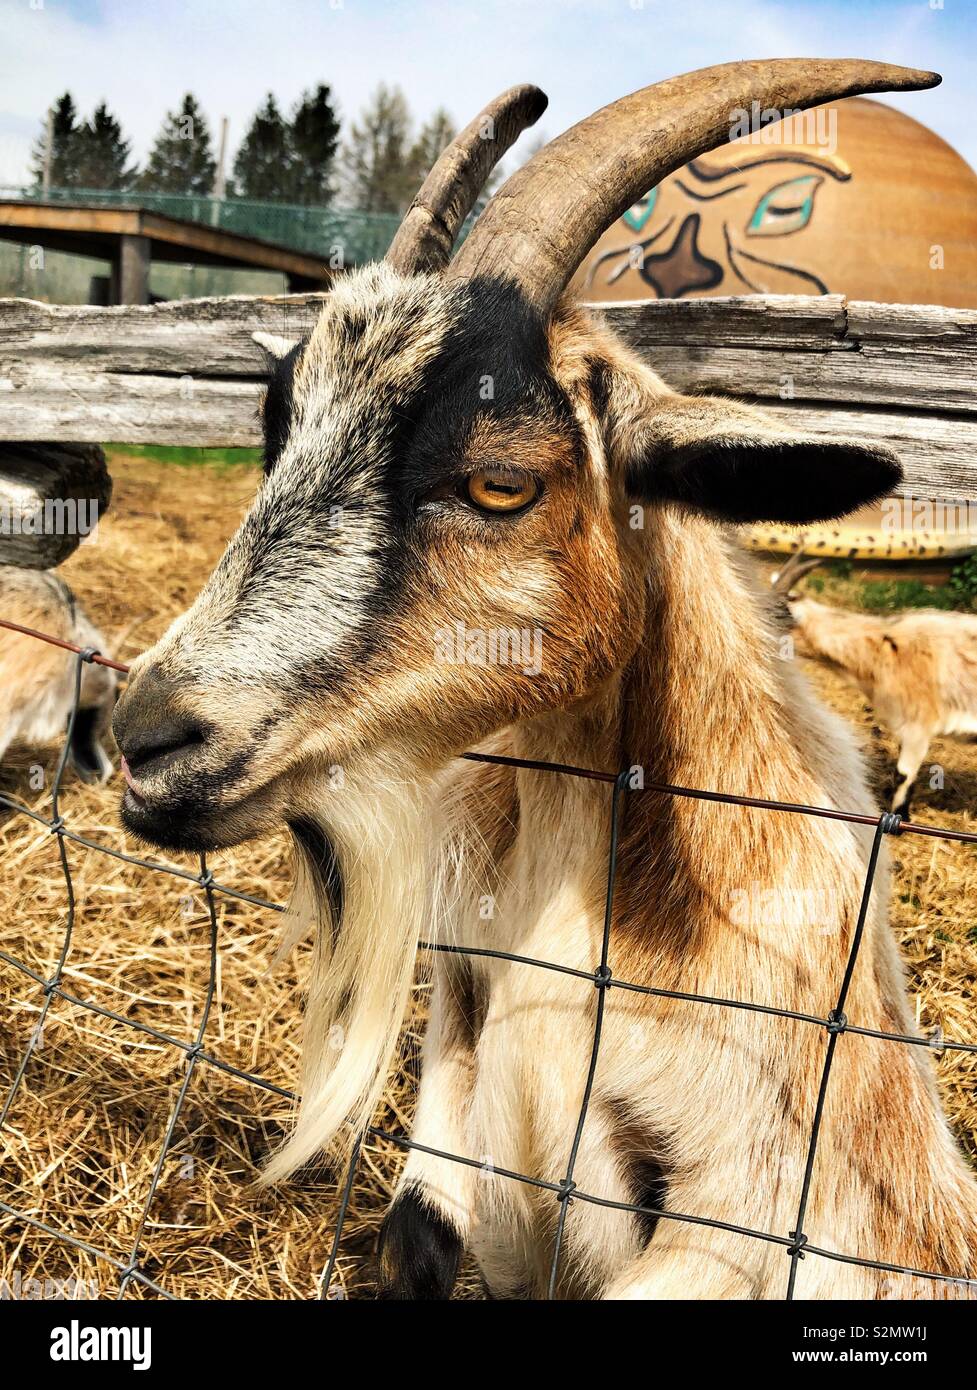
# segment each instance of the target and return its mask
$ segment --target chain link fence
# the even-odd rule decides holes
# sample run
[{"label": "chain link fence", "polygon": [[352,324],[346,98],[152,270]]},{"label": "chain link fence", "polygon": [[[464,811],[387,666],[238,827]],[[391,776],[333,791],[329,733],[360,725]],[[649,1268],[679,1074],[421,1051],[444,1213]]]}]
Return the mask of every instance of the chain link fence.
[{"label": "chain link fence", "polygon": [[[549,1275],[549,1297],[558,1295],[567,1211],[577,1201],[651,1218],[722,1230],[781,1248],[785,1255],[784,1296],[793,1300],[800,1260],[814,1258],[933,1281],[944,1296],[977,1297],[977,1278],[914,1268],[813,1245],[804,1230],[824,1111],[840,1036],[876,1038],[900,1045],[977,1053],[977,1044],[886,1032],[862,1027],[848,1019],[845,1008],[865,929],[883,836],[907,834],[977,845],[977,834],[916,824],[889,812],[876,816],[651,782],[635,787],[630,768],[618,773],[470,752],[464,758],[535,771],[542,775],[585,778],[607,784],[611,804],[606,891],[600,958],[592,972],[508,952],[441,943],[422,943],[422,950],[493,958],[578,978],[583,990],[597,990],[592,1042],[582,1098],[563,1173],[545,1178],[491,1166],[492,1180],[522,1183],[551,1194],[559,1207]],[[614,976],[611,963],[611,932],[622,806],[627,796],[647,792],[833,820],[874,828],[858,916],[833,1009],[824,1017],[754,1002],[665,989]],[[825,1052],[792,1230],[767,1231],[644,1204],[615,1201],[579,1188],[574,1176],[598,1064],[608,991],[614,989],[711,1008],[730,1008],[802,1022],[825,1034]],[[38,1019],[8,1087],[0,1118],[3,1128],[37,1045],[53,1000],[61,999],[183,1051],[187,1068],[169,1117],[127,1259],[119,1258],[0,1200],[0,1212],[106,1263],[117,1272],[119,1299],[134,1281],[165,1299],[175,1296],[147,1274],[140,1264],[144,1235],[195,1070],[212,1066],[288,1101],[296,1098],[284,1088],[224,1061],[206,1048],[205,1039],[217,983],[218,962],[216,901],[220,894],[281,912],[281,907],[217,881],[201,854],[197,873],[150,861],[99,844],[71,829],[62,810],[62,783],[78,707],[84,663],[97,662],[124,673],[129,669],[94,652],[1,619],[0,627],[67,649],[75,660],[74,704],[51,792],[50,816],[44,816],[2,793],[0,805],[33,820],[56,836],[67,901],[66,924],[58,957],[50,974],[44,975],[3,951],[0,958],[42,993]],[[183,1040],[70,993],[62,981],[72,945],[77,906],[68,849],[71,844],[139,866],[148,872],[173,875],[198,885],[205,895],[210,921],[209,973],[193,1038]],[[336,1224],[319,1289],[320,1299],[341,1296],[333,1281],[364,1139],[368,1136],[484,1171],[485,1160],[424,1146],[403,1133],[372,1127],[356,1142],[346,1170]]]},{"label": "chain link fence", "polygon": [[399,213],[372,213],[334,206],[316,206],[243,199],[149,192],[55,187],[42,194],[39,190],[8,186],[0,188],[0,197],[22,202],[79,203],[108,208],[133,207],[264,240],[327,258],[331,247],[342,248],[344,265],[360,265],[383,258],[402,219]]}]

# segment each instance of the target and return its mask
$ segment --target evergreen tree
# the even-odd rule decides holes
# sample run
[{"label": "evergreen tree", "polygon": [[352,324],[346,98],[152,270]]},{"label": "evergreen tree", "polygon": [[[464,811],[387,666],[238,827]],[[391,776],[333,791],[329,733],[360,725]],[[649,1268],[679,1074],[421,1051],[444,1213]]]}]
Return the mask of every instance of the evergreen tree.
[{"label": "evergreen tree", "polygon": [[293,114],[289,130],[290,144],[290,164],[287,196],[290,201],[303,204],[328,204],[333,194],[331,182],[339,135],[340,125],[330,99],[330,89],[320,83],[312,93],[304,93]]},{"label": "evergreen tree", "polygon": [[[69,92],[65,92],[53,106],[52,145],[50,169],[50,182],[53,188],[77,186],[76,169],[76,151],[75,146],[79,129],[75,105]],[[47,123],[46,118],[41,134],[35,142],[32,152],[32,175],[37,188],[43,183],[47,141]]]},{"label": "evergreen tree", "polygon": [[408,163],[410,136],[410,116],[405,97],[399,88],[390,88],[380,84],[357,123],[353,123],[342,157],[347,193],[356,208],[369,212],[401,212],[409,203],[417,187]]},{"label": "evergreen tree", "polygon": [[138,187],[146,191],[192,195],[208,195],[212,192],[216,168],[207,123],[194,96],[187,92],[178,111],[168,112],[156,138],[145,168],[138,180]]},{"label": "evergreen tree", "polygon": [[125,190],[132,186],[135,170],[129,165],[130,143],[123,136],[119,123],[108,110],[103,101],[95,110],[91,118],[80,126],[72,143],[75,154],[75,176],[74,185],[83,188]]},{"label": "evergreen tree", "polygon": [[238,196],[254,199],[288,200],[291,172],[291,142],[289,128],[282,116],[273,95],[269,93],[265,102],[255,115],[235,159],[233,168],[235,191]]}]

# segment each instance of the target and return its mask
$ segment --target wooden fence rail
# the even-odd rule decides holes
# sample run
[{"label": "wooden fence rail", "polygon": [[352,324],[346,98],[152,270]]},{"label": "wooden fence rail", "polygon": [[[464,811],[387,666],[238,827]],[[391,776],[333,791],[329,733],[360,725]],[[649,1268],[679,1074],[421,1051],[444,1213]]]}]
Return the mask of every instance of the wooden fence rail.
[{"label": "wooden fence rail", "polygon": [[[977,498],[977,311],[847,301],[844,297],[755,297],[650,302],[605,306],[597,311],[677,389],[715,392],[760,402],[776,414],[818,433],[889,442],[903,458],[907,488],[918,495],[955,499]],[[257,403],[265,373],[264,356],[250,336],[257,329],[298,337],[315,322],[321,294],[266,298],[239,297],[108,308],[53,306],[22,300],[0,300],[0,440],[241,446],[259,441]]]}]

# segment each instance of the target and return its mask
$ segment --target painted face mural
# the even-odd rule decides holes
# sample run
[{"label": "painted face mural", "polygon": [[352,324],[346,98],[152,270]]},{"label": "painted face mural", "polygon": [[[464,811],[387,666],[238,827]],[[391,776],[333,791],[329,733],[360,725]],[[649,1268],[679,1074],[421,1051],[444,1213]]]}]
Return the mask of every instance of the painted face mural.
[{"label": "painted face mural", "polygon": [[[709,159],[695,160],[625,213],[623,220],[638,238],[627,246],[605,252],[590,263],[586,289],[603,280],[608,286],[633,271],[658,298],[680,298],[694,292],[739,293],[828,293],[830,288],[818,274],[804,268],[803,232],[812,224],[818,192],[827,177],[846,183],[852,174],[840,159],[758,153],[741,157],[735,168],[724,168]],[[779,244],[788,237],[795,239],[789,246]]]},{"label": "painted face mural", "polygon": [[842,294],[861,299],[977,307],[977,176],[952,148],[919,123],[879,102],[858,98],[803,114],[802,118],[741,137],[680,169],[630,208],[600,240],[573,282],[581,298],[598,301],[753,294]]}]

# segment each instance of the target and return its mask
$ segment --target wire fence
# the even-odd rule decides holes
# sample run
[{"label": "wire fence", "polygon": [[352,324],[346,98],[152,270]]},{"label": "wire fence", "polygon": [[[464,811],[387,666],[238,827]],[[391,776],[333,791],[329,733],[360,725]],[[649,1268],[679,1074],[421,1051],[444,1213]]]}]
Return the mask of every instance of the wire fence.
[{"label": "wire fence", "polygon": [[[550,1265],[548,1297],[558,1294],[567,1213],[574,1201],[645,1217],[720,1230],[780,1247],[785,1253],[785,1299],[794,1299],[799,1262],[809,1257],[932,1281],[939,1286],[977,1291],[976,1278],[910,1267],[811,1244],[804,1229],[827,1096],[839,1037],[848,1034],[941,1051],[977,1052],[977,1044],[875,1030],[851,1022],[844,1010],[862,943],[883,837],[906,834],[977,845],[977,833],[916,824],[888,811],[877,816],[647,781],[633,787],[631,768],[616,773],[470,751],[461,757],[553,775],[589,779],[607,784],[611,801],[606,891],[600,957],[593,972],[509,952],[452,944],[421,942],[422,950],[474,957],[488,957],[577,978],[596,993],[593,1036],[583,1094],[562,1177],[541,1178],[492,1165],[492,1179],[516,1182],[553,1194],[559,1209]],[[627,794],[650,792],[874,827],[860,907],[834,1008],[824,1017],[762,1003],[666,989],[613,976],[610,959],[611,931],[622,805]],[[786,1232],[768,1231],[641,1203],[619,1202],[579,1188],[574,1176],[599,1058],[607,995],[613,989],[713,1008],[729,1008],[802,1022],[825,1032],[826,1044],[793,1228]],[[183,1051],[187,1070],[172,1107],[127,1259],[121,1259],[0,1200],[0,1212],[110,1265],[119,1275],[117,1298],[123,1298],[133,1281],[167,1300],[176,1297],[147,1274],[140,1264],[145,1232],[191,1082],[198,1067],[211,1066],[285,1100],[296,1101],[290,1090],[230,1064],[205,1049],[205,1036],[216,989],[218,964],[216,899],[221,895],[280,912],[283,907],[216,881],[202,854],[197,873],[131,855],[97,843],[69,829],[61,808],[62,783],[78,708],[84,663],[93,661],[125,674],[127,666],[52,636],[0,619],[1,627],[75,653],[74,701],[52,787],[49,818],[2,793],[0,804],[44,826],[56,836],[68,907],[61,948],[53,970],[46,976],[2,950],[0,959],[32,981],[43,992],[39,1014],[0,1111],[2,1129],[40,1039],[49,1008],[56,997]],[[209,914],[209,974],[193,1039],[181,1039],[68,992],[62,982],[72,943],[77,905],[67,849],[70,843],[151,871],[183,879],[203,889]],[[333,1282],[364,1140],[371,1137],[484,1171],[484,1159],[433,1148],[402,1134],[371,1126],[356,1141],[345,1173],[335,1230],[317,1293],[322,1300],[342,1295]]]},{"label": "wire fence", "polygon": [[139,189],[119,190],[53,187],[44,192],[36,188],[0,186],[0,196],[23,202],[83,204],[109,208],[135,207],[327,257],[331,248],[341,248],[345,265],[358,265],[383,258],[403,218],[399,213],[372,213],[335,205],[325,206],[284,203],[231,197],[219,199],[211,196],[162,193]]}]

